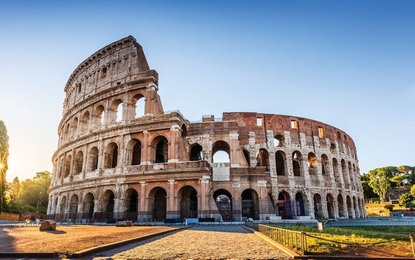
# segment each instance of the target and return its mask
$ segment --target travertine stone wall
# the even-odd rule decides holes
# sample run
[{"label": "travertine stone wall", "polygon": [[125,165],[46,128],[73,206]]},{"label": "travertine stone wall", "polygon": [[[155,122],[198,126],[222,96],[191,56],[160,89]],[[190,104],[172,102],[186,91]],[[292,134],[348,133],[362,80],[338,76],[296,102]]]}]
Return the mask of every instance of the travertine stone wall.
[{"label": "travertine stone wall", "polygon": [[223,113],[222,120],[216,121],[213,115],[203,116],[201,122],[191,123],[179,112],[164,112],[158,90],[158,73],[150,69],[141,47],[131,35],[105,47],[93,54],[78,66],[71,75],[65,87],[66,96],[63,105],[63,117],[58,127],[59,143],[52,159],[54,166],[48,211],[49,217],[61,220],[70,219],[77,222],[104,221],[126,218],[138,221],[172,221],[185,218],[197,218],[201,220],[232,221],[244,221],[248,218],[261,221],[293,219],[365,218],[365,208],[355,144],[348,134],[330,125],[310,119],[294,116],[248,112]]}]

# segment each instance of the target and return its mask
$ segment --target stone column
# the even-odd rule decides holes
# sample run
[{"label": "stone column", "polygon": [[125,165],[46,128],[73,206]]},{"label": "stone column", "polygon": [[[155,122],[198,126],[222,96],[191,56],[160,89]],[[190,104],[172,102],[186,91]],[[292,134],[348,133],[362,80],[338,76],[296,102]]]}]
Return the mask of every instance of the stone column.
[{"label": "stone column", "polygon": [[207,198],[208,195],[209,197],[209,186],[210,176],[204,175],[200,180],[200,186],[201,184],[200,193],[200,200],[199,207],[198,211],[199,211],[198,217],[210,217],[209,213],[210,214],[211,213],[209,209],[209,201]]},{"label": "stone column", "polygon": [[141,181],[140,183],[141,187],[139,197],[138,221],[144,221],[152,217],[148,214],[150,214],[148,210],[149,206],[148,203],[148,199],[146,196],[146,187],[144,187],[148,184],[144,181]]},{"label": "stone column", "polygon": [[168,188],[167,198],[166,218],[175,218],[179,217],[176,212],[175,209],[176,209],[174,204],[175,200],[174,201],[175,195],[175,188],[174,186],[176,182],[174,181],[176,180],[170,179],[172,180],[168,180],[169,190]]}]

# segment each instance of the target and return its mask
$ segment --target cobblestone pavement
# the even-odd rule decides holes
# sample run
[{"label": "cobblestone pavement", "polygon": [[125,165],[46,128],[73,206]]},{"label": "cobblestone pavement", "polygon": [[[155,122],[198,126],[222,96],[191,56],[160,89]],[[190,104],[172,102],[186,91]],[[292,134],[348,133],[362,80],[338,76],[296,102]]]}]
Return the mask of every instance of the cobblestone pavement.
[{"label": "cobblestone pavement", "polygon": [[279,259],[284,260],[291,259],[277,249],[262,240],[253,233],[242,226],[230,225],[204,226],[200,224],[193,227],[177,231],[168,235],[162,235],[111,250],[98,253],[85,259],[103,260],[122,259],[236,259]]}]

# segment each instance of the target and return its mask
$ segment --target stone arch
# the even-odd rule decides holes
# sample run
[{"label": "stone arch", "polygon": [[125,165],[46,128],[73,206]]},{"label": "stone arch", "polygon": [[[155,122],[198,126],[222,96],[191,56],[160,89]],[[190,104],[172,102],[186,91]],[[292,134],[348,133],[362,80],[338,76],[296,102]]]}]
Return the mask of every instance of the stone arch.
[{"label": "stone arch", "polygon": [[198,197],[196,189],[194,187],[185,185],[187,186],[182,187],[178,192],[178,195],[180,199],[180,217],[183,218],[197,218],[198,216]]},{"label": "stone arch", "polygon": [[355,214],[354,214],[356,218],[359,218],[360,217],[359,214],[358,206],[356,201],[356,197],[354,195],[352,198],[352,207]]},{"label": "stone arch", "polygon": [[111,190],[106,190],[103,195],[102,198],[102,210],[103,216],[102,214],[101,219],[113,219],[114,217],[114,212],[115,200],[114,202],[115,197],[114,192]]},{"label": "stone arch", "polygon": [[150,192],[149,198],[153,200],[151,204],[149,202],[150,212],[152,212],[152,219],[155,221],[162,221],[166,218],[167,214],[167,193],[165,189],[160,187],[154,187]]},{"label": "stone arch", "polygon": [[111,124],[122,121],[123,120],[122,116],[123,110],[123,102],[121,99],[117,99],[113,101],[109,108],[108,113],[108,119],[110,124]]},{"label": "stone arch", "polygon": [[308,154],[308,166],[309,174],[311,175],[315,175],[317,172],[317,158],[315,154],[311,152],[309,153]]},{"label": "stone arch", "polygon": [[100,126],[104,125],[105,119],[105,109],[103,105],[100,105],[96,107],[93,117],[93,120],[94,128],[98,129]]},{"label": "stone arch", "polygon": [[345,218],[346,217],[344,207],[344,200],[342,195],[340,193],[337,197],[337,201],[338,207],[339,217]]},{"label": "stone arch", "polygon": [[88,192],[85,196],[83,202],[83,218],[88,219],[92,219],[94,215],[95,200],[94,195],[90,192]]},{"label": "stone arch", "polygon": [[334,209],[335,209],[335,205],[333,196],[331,194],[327,194],[326,199],[327,204],[327,208],[328,218],[332,219],[335,218]]},{"label": "stone arch", "polygon": [[134,118],[138,118],[144,116],[145,114],[145,97],[141,94],[137,94],[133,96],[132,101],[134,105]]},{"label": "stone arch", "polygon": [[164,136],[158,136],[153,139],[151,148],[152,150],[151,154],[152,154],[155,163],[160,163],[167,162],[168,160],[168,139]]},{"label": "stone arch", "polygon": [[346,200],[347,212],[348,216],[345,217],[352,218],[352,203],[351,199],[349,195],[346,196]]},{"label": "stone arch", "polygon": [[72,157],[73,156],[69,155],[66,157],[65,164],[65,174],[64,176],[65,178],[69,176],[71,171]]},{"label": "stone arch", "polygon": [[232,214],[233,209],[232,204],[232,196],[230,192],[224,189],[219,189],[214,192],[213,196],[221,217],[223,221],[232,221],[233,217],[233,212]]},{"label": "stone arch", "polygon": [[126,155],[126,161],[129,162],[129,165],[139,165],[141,164],[142,152],[142,144],[140,140],[135,138],[129,141],[126,147],[127,152]]},{"label": "stone arch", "polygon": [[283,147],[284,145],[284,136],[282,135],[276,135],[274,138],[274,147]]},{"label": "stone arch", "polygon": [[320,194],[316,193],[313,197],[314,205],[315,218],[320,219],[324,218],[323,210],[322,205],[322,200]]},{"label": "stone arch", "polygon": [[306,195],[301,192],[297,192],[295,196],[295,204],[297,216],[304,216],[308,215],[307,204],[307,199]]},{"label": "stone arch", "polygon": [[105,151],[105,162],[104,164],[105,168],[113,168],[117,167],[118,155],[118,146],[116,143],[112,142],[108,144]]},{"label": "stone arch", "polygon": [[124,200],[125,205],[124,205],[126,212],[126,216],[123,216],[123,217],[131,220],[135,220],[137,219],[138,209],[138,197],[139,197],[138,193],[135,189],[131,188],[129,189],[127,189],[125,193],[125,202]]},{"label": "stone arch", "polygon": [[322,175],[325,175],[329,173],[329,160],[327,155],[326,154],[322,154],[321,159],[321,165]]},{"label": "stone arch", "polygon": [[259,202],[258,195],[256,191],[252,189],[246,189],[242,192],[241,197],[242,217],[249,218],[251,218],[255,220],[259,220],[259,213],[260,215],[259,208]]},{"label": "stone arch", "polygon": [[78,117],[75,117],[72,122],[71,127],[71,137],[74,138],[76,137],[78,133],[77,134],[78,126]]},{"label": "stone arch", "polygon": [[84,156],[82,151],[78,151],[75,157],[75,165],[74,174],[80,174],[82,172],[83,164],[83,158]]},{"label": "stone arch", "polygon": [[277,205],[278,207],[278,211],[279,217],[280,215],[282,219],[292,219],[293,217],[292,204],[290,199],[290,195],[285,191],[279,192]]},{"label": "stone arch", "polygon": [[220,140],[221,141],[216,141],[212,146],[212,155],[213,161],[214,163],[225,162],[230,162],[230,147],[228,143],[224,141]]},{"label": "stone arch", "polygon": [[295,151],[292,153],[292,157],[293,175],[296,176],[302,176],[302,169],[301,164],[302,156],[300,152],[299,151]]},{"label": "stone arch", "polygon": [[76,194],[72,195],[72,196],[70,200],[69,211],[69,218],[73,221],[75,221],[77,219],[78,207],[78,202],[79,200],[77,195]]},{"label": "stone arch", "polygon": [[87,170],[88,172],[97,170],[98,166],[98,153],[99,155],[98,148],[96,147],[92,147],[90,150],[88,157],[88,168]]},{"label": "stone arch", "polygon": [[269,171],[269,154],[267,150],[262,148],[257,152],[257,157],[256,155],[257,161],[257,166],[265,166],[267,171],[268,169]]},{"label": "stone arch", "polygon": [[66,196],[63,196],[60,202],[59,209],[59,213],[60,213],[62,217],[60,218],[65,218],[66,204]]},{"label": "stone arch", "polygon": [[275,154],[275,160],[277,175],[283,176],[286,175],[286,170],[285,172],[286,167],[285,166],[286,158],[286,154],[282,151],[277,151]]},{"label": "stone arch", "polygon": [[197,143],[196,143],[192,145],[191,144],[190,151],[190,155],[189,157],[190,161],[199,161],[203,159],[202,149],[203,151],[203,149],[201,145]]},{"label": "stone arch", "polygon": [[81,133],[86,133],[89,129],[90,112],[88,111],[87,111],[82,115],[80,125],[81,130],[80,128]]}]

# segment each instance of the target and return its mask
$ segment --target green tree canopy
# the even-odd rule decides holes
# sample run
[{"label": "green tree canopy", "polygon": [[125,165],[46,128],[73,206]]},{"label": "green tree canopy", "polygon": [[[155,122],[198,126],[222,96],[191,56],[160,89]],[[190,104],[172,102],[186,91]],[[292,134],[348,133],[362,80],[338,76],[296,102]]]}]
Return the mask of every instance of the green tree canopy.
[{"label": "green tree canopy", "polygon": [[379,197],[382,203],[385,201],[385,197],[387,192],[391,189],[390,176],[388,176],[387,168],[377,168],[373,170],[370,170],[368,173],[369,181],[368,185],[372,188],[374,193],[376,193]]},{"label": "green tree canopy", "polygon": [[48,202],[48,190],[50,185],[51,179],[51,173],[47,171],[42,172],[38,172],[35,177],[31,181],[31,179],[24,180],[21,184],[21,188],[20,201],[24,204],[30,205],[38,211],[42,213],[46,213],[47,206]]}]

